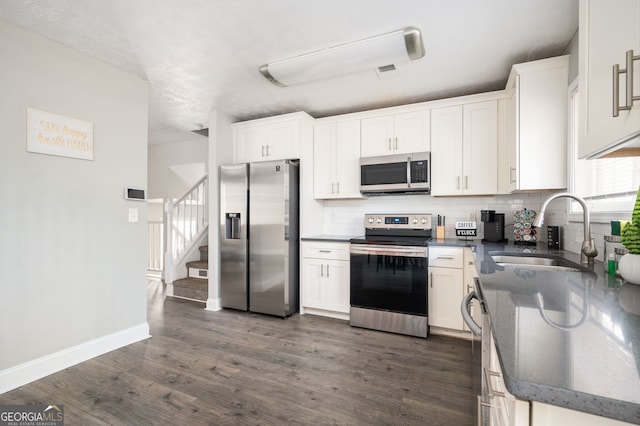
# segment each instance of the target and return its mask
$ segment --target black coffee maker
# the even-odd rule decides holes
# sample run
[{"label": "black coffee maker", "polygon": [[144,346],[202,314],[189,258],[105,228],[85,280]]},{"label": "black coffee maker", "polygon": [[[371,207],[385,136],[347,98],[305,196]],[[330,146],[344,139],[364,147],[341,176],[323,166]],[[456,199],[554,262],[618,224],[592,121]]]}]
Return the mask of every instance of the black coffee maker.
[{"label": "black coffee maker", "polygon": [[504,237],[505,221],[505,213],[497,213],[493,210],[481,210],[481,220],[484,224],[484,237],[482,241],[489,242],[508,242]]}]

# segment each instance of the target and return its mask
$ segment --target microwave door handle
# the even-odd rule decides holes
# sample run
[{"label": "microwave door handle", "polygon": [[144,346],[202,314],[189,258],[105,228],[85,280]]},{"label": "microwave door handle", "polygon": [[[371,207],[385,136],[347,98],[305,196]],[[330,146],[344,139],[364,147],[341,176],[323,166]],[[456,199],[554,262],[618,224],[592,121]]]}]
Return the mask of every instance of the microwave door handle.
[{"label": "microwave door handle", "polygon": [[407,182],[408,188],[411,188],[411,157],[407,157]]}]

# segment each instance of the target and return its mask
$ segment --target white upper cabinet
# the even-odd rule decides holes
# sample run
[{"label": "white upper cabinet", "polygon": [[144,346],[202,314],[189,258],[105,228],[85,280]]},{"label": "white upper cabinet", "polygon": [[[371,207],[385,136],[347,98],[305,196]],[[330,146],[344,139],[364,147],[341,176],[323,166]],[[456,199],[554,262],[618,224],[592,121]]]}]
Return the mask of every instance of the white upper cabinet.
[{"label": "white upper cabinet", "polygon": [[362,197],[360,190],[359,160],[360,156],[360,120],[351,120],[314,124],[314,198],[319,199],[348,198],[358,198]]},{"label": "white upper cabinet", "polygon": [[[633,78],[633,96],[640,97],[640,58],[633,63],[634,75],[623,73],[614,77],[614,65],[618,64],[621,71],[628,68],[626,52],[632,49],[634,57],[640,56],[640,0],[581,0],[579,15],[579,127],[579,156],[592,158],[605,155],[622,147],[627,140],[640,135],[640,99],[633,102],[627,99],[626,91],[627,87],[626,78]],[[614,89],[617,85],[619,107],[631,104],[630,110],[620,110],[618,116],[614,117]],[[635,147],[639,146],[640,142],[636,139]]]},{"label": "white upper cabinet", "polygon": [[306,113],[293,113],[283,115],[233,124],[233,137],[234,151],[233,155],[234,163],[253,162],[300,158],[300,142],[302,138],[302,128],[304,121],[310,119]]},{"label": "white upper cabinet", "polygon": [[429,110],[420,111],[410,112],[367,118],[363,118],[361,122],[361,157],[367,157],[429,151],[430,147]]},{"label": "white upper cabinet", "polygon": [[499,157],[503,160],[499,166],[499,173],[506,178],[501,180],[500,194],[514,191],[547,190],[562,189],[566,188],[567,164],[567,116],[568,56],[552,58],[514,65],[507,84],[507,91],[509,95],[507,116],[507,155]]},{"label": "white upper cabinet", "polygon": [[457,195],[480,195],[497,193],[497,163],[498,127],[497,100],[486,101],[433,109],[431,111],[431,143],[432,181],[431,196]]}]

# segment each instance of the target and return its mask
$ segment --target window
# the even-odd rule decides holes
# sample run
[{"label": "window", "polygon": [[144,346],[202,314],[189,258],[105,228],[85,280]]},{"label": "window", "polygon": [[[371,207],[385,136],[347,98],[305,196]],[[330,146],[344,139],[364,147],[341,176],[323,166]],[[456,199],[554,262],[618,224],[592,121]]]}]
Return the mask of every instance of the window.
[{"label": "window", "polygon": [[[640,182],[640,158],[634,157],[587,160],[577,158],[578,128],[578,109],[579,93],[577,84],[570,85],[569,94],[569,129],[568,136],[572,154],[573,166],[568,169],[575,171],[570,178],[570,187],[572,192],[586,200],[592,214],[597,218],[598,213],[607,214],[601,218],[608,220],[618,215],[626,217],[632,211]],[[582,209],[578,202],[572,201],[570,205],[570,214],[582,214]]]}]

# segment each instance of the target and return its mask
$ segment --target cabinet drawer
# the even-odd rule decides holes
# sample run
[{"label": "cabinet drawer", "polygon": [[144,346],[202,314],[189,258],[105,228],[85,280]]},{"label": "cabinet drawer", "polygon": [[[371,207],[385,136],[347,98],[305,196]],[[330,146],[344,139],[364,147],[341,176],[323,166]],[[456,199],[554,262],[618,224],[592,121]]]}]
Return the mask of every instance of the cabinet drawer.
[{"label": "cabinet drawer", "polygon": [[458,247],[429,247],[429,266],[432,267],[459,268],[463,268],[463,249]]},{"label": "cabinet drawer", "polygon": [[337,260],[349,260],[350,251],[350,247],[349,243],[329,242],[326,243],[322,242],[302,242],[302,256],[305,258],[328,259]]}]

